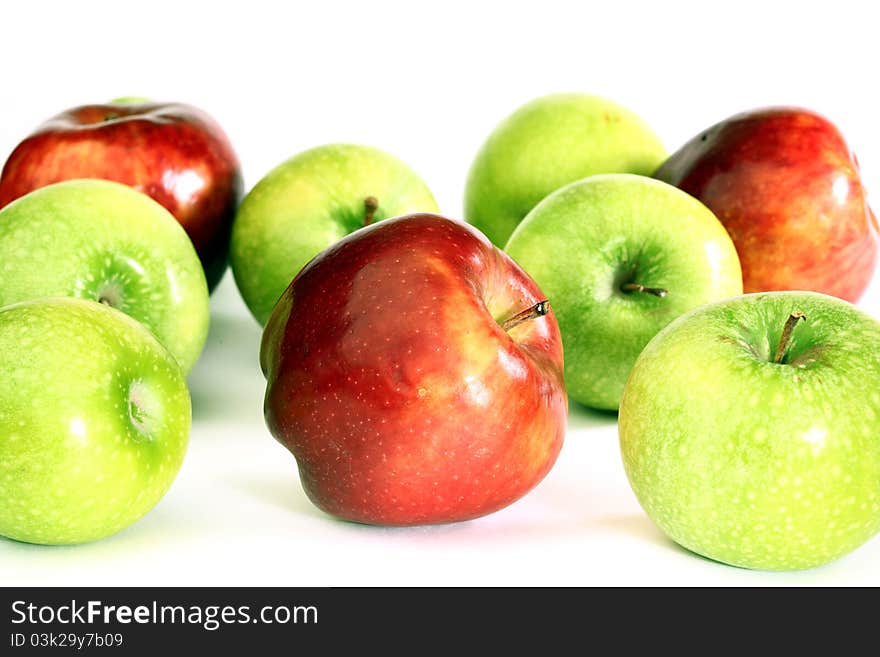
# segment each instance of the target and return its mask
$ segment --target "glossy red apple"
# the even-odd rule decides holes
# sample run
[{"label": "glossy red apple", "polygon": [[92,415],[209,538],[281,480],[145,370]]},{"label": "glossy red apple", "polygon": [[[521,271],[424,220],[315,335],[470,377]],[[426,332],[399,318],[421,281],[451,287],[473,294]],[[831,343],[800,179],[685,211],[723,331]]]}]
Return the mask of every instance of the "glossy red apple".
[{"label": "glossy red apple", "polygon": [[776,107],[741,113],[718,123],[684,145],[661,166],[654,177],[679,187],[705,203],[725,225],[733,240],[741,260],[745,292],[781,290],[814,290],[855,302],[871,280],[877,260],[879,226],[866,200],[866,191],[861,182],[857,160],[837,128],[823,116],[800,108]]},{"label": "glossy red apple", "polygon": [[274,309],[263,334],[261,363],[268,380],[264,410],[271,433],[296,456],[302,485],[315,505],[342,519],[384,525],[410,525],[466,520],[496,511],[521,497],[547,475],[562,445],[568,404],[563,381],[563,352],[557,323],[538,287],[524,271],[473,227],[435,215],[406,215],[358,230],[318,256],[297,275]]},{"label": "glossy red apple", "polygon": [[61,113],[46,122],[16,147],[6,162],[0,177],[0,208],[31,191],[55,182],[79,178],[102,178],[129,185],[155,199],[175,216],[189,235],[202,262],[210,289],[217,284],[226,268],[232,220],[242,195],[242,179],[238,160],[226,136],[218,124],[202,110],[183,104],[118,102],[109,104],[81,106]]}]

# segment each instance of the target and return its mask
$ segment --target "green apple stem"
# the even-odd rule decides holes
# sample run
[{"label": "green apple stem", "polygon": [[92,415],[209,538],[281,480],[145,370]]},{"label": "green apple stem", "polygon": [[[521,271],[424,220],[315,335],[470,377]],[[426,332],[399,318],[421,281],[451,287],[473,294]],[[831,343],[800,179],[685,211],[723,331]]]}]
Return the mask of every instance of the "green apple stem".
[{"label": "green apple stem", "polygon": [[545,299],[526,309],[516,314],[500,323],[501,327],[504,331],[509,331],[515,327],[522,323],[545,315],[549,312],[550,306],[549,301]]},{"label": "green apple stem", "polygon": [[647,287],[643,285],[634,283],[626,283],[621,286],[621,290],[625,292],[637,292],[650,294],[662,298],[668,294],[667,290],[663,288],[651,287]]},{"label": "green apple stem", "polygon": [[799,311],[794,311],[789,316],[784,326],[773,362],[777,364],[781,363],[789,346],[794,328],[795,328],[800,320],[806,321],[806,317],[804,313]]},{"label": "green apple stem", "polygon": [[365,216],[364,219],[364,226],[368,226],[372,224],[374,219],[375,214],[379,206],[379,202],[377,198],[373,196],[367,196],[364,201]]}]

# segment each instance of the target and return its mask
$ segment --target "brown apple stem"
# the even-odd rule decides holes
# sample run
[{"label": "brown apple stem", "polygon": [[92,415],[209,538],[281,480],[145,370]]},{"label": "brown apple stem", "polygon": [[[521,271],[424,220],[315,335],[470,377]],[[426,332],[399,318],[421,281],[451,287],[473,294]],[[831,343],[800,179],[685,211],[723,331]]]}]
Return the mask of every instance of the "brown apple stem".
[{"label": "brown apple stem", "polygon": [[784,326],[773,362],[777,364],[781,363],[790,343],[793,331],[800,320],[806,321],[806,315],[799,311],[794,311],[789,316]]},{"label": "brown apple stem", "polygon": [[663,288],[649,287],[640,284],[632,283],[626,283],[621,286],[621,290],[625,292],[637,292],[650,294],[662,298],[668,294],[667,290]]},{"label": "brown apple stem", "polygon": [[365,218],[364,216],[364,226],[368,226],[372,224],[376,212],[379,206],[379,202],[377,198],[373,196],[369,196],[364,199]]},{"label": "brown apple stem", "polygon": [[549,312],[550,306],[549,301],[545,299],[501,322],[501,327],[504,331],[508,331],[522,323],[545,315]]}]

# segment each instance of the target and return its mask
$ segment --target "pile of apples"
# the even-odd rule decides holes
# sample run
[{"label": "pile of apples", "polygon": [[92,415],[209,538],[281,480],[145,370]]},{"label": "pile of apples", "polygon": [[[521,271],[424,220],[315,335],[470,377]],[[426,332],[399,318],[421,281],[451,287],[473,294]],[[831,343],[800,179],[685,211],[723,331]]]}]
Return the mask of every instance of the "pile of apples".
[{"label": "pile of apples", "polygon": [[880,530],[880,323],[852,305],[870,283],[877,261],[878,231],[854,157],[834,124],[799,108],[767,108],[736,115],[703,131],[671,156],[644,120],[611,100],[583,94],[556,94],[534,100],[515,111],[491,133],[471,166],[465,193],[465,222],[442,217],[429,189],[409,166],[383,151],[360,145],[330,144],[302,152],[269,172],[243,199],[241,168],[224,132],[207,114],[190,106],[129,99],[71,109],[48,121],[13,150],[0,178],[0,535],[20,541],[62,545],[94,540],[119,531],[149,511],[171,486],[184,457],[192,418],[186,376],[202,352],[209,325],[208,297],[230,263],[238,290],[264,331],[259,359],[267,380],[264,414],[271,433],[295,455],[304,491],[317,506],[338,518],[387,526],[468,520],[496,511],[524,496],[551,470],[563,443],[569,401],[618,414],[622,462],[640,504],[663,531],[688,549],[724,563],[770,570],[800,569],[826,563],[858,547]]}]

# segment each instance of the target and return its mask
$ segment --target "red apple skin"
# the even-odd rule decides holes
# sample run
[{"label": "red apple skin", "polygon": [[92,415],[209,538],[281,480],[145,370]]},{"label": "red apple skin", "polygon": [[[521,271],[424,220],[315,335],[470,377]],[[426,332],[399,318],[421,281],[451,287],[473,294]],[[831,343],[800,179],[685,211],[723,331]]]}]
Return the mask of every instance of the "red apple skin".
[{"label": "red apple skin", "polygon": [[390,219],[355,232],[315,258],[297,276],[277,303],[264,332],[260,360],[268,381],[264,413],[272,434],[296,456],[303,488],[315,505],[338,518],[379,525],[413,525],[467,520],[499,510],[530,491],[551,469],[563,442],[567,413],[561,337],[552,311],[505,332],[498,322],[545,299],[535,282],[472,226],[438,216],[421,214]]},{"label": "red apple skin", "polygon": [[871,280],[878,256],[878,223],[867,203],[857,161],[838,129],[827,119],[811,111],[789,107],[773,107],[746,112],[722,121],[688,142],[662,165],[654,176],[695,196],[711,209],[728,230],[738,251],[744,276],[744,291],[813,290],[856,302]]},{"label": "red apple skin", "polygon": [[203,111],[185,104],[142,103],[80,106],[61,113],[46,122],[16,147],[5,163],[0,180],[0,208],[33,190],[55,182],[80,178],[102,178],[126,184],[152,197],[175,216],[189,235],[202,262],[210,289],[215,288],[226,268],[232,222],[243,191],[240,164],[225,134],[217,123]]}]

